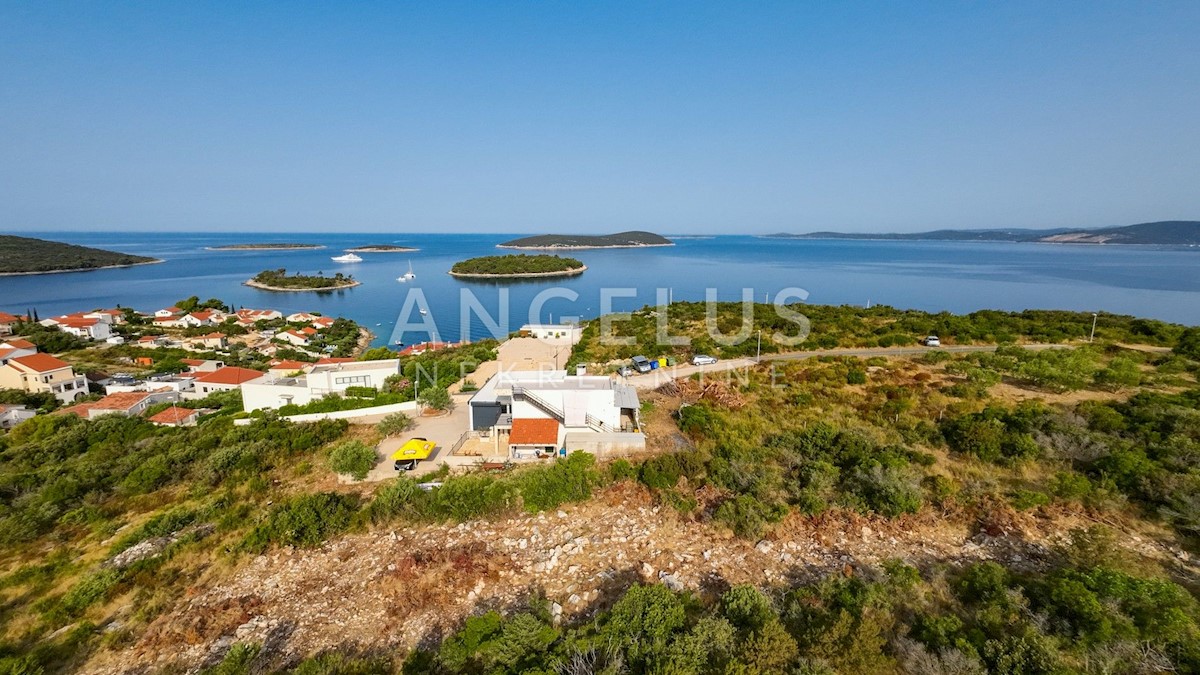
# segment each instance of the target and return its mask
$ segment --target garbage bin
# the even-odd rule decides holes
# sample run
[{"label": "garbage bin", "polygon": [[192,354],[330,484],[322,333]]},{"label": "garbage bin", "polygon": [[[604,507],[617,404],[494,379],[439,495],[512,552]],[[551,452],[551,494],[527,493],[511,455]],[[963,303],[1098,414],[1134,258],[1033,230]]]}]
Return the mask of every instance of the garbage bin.
[{"label": "garbage bin", "polygon": [[659,368],[659,360],[655,359],[650,362],[651,370],[654,370]]}]

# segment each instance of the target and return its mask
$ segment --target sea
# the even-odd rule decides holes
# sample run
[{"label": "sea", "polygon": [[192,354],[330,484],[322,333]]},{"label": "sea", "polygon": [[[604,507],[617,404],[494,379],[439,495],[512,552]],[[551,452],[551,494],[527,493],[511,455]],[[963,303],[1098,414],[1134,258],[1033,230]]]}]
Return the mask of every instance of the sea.
[{"label": "sea", "polygon": [[[1133,315],[1192,325],[1200,324],[1200,248],[977,242],[783,239],[752,236],[676,236],[671,247],[580,250],[562,253],[582,260],[589,268],[577,277],[497,282],[455,279],[447,273],[455,261],[505,252],[495,245],[520,235],[475,234],[43,232],[37,237],[161,258],[162,264],[59,274],[0,277],[0,311],[22,315],[36,309],[42,318],[76,311],[122,306],[150,312],[188,297],[217,298],[234,307],[275,308],[285,312],[310,311],[351,318],[373,331],[376,345],[503,336],[526,323],[595,318],[603,311],[624,312],[668,300],[785,300],[822,304],[877,305],[961,313],[982,309],[1060,309]],[[321,293],[282,293],[253,289],[242,284],[260,270],[280,268],[292,273],[343,272],[362,282],[357,288]],[[330,260],[349,247],[388,243],[420,249],[410,253],[361,253],[361,263],[339,264]],[[324,249],[212,251],[211,246],[271,242],[317,244]],[[411,265],[416,278],[406,283],[396,281]]]}]

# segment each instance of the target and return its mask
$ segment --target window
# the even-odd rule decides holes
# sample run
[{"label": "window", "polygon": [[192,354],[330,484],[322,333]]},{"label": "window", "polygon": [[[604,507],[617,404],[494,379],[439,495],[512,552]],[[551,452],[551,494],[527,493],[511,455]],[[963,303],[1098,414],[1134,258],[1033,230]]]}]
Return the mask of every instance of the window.
[{"label": "window", "polygon": [[370,376],[348,376],[346,377],[336,377],[333,382],[337,385],[360,386],[369,386],[370,382]]}]

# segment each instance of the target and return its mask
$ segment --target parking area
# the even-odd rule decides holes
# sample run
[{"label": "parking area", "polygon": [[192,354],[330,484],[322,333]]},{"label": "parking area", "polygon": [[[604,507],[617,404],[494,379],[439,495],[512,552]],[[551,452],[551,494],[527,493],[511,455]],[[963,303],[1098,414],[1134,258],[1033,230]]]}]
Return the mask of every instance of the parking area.
[{"label": "parking area", "polygon": [[377,447],[377,465],[367,476],[366,481],[378,481],[387,479],[397,475],[391,455],[408,440],[416,437],[425,438],[435,443],[436,447],[430,458],[419,463],[416,469],[407,473],[415,477],[434,471],[444,462],[449,463],[453,467],[462,460],[473,460],[474,458],[450,457],[450,450],[466,430],[468,423],[467,401],[470,395],[461,394],[455,396],[455,408],[451,413],[435,417],[416,417],[414,429],[399,436],[384,439]]}]

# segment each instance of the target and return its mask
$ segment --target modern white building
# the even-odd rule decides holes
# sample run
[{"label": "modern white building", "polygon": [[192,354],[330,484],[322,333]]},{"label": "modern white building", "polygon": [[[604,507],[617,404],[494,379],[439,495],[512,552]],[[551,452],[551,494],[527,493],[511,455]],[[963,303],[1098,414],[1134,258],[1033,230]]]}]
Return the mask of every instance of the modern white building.
[{"label": "modern white building", "polygon": [[578,343],[582,336],[582,326],[571,324],[526,324],[521,327],[519,334],[523,337],[531,337],[554,344],[568,344],[573,345]]},{"label": "modern white building", "polygon": [[36,416],[37,411],[28,409],[25,405],[5,404],[0,404],[0,429],[10,429],[20,423]]},{"label": "modern white building", "polygon": [[546,371],[503,371],[492,377],[469,401],[468,430],[494,439],[497,449],[506,447],[513,458],[525,458],[565,451],[584,450],[600,456],[626,454],[645,449],[645,437],[640,431],[639,402],[636,389],[605,376],[569,375],[563,370]]},{"label": "modern white building", "polygon": [[388,377],[401,373],[401,362],[397,359],[373,361],[355,361],[343,363],[314,364],[309,372],[289,378],[286,374],[267,374],[264,378],[243,384],[242,388],[244,410],[274,409],[290,404],[303,405],[333,393],[341,394],[351,387],[381,388]]}]

